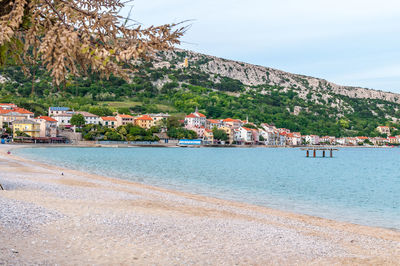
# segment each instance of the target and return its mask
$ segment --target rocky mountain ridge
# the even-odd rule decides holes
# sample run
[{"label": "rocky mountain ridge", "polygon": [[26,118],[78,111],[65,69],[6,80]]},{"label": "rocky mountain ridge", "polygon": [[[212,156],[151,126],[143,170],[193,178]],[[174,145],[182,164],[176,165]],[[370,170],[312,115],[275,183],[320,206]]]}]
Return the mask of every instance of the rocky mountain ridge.
[{"label": "rocky mountain ridge", "polygon": [[334,94],[343,95],[352,98],[373,99],[377,99],[396,103],[400,103],[400,94],[358,87],[344,86],[333,83],[326,80],[287,72],[267,67],[230,60],[198,53],[191,51],[178,49],[166,52],[156,58],[156,67],[170,67],[172,62],[178,63],[177,66],[183,68],[185,58],[187,58],[189,67],[195,65],[203,72],[214,75],[214,82],[218,82],[219,77],[227,77],[239,81],[249,88],[260,87],[264,85],[277,86],[281,87],[285,91],[291,89],[296,91],[301,98],[305,99],[310,92],[314,99],[316,94],[321,94],[325,100],[330,98],[329,94]]}]

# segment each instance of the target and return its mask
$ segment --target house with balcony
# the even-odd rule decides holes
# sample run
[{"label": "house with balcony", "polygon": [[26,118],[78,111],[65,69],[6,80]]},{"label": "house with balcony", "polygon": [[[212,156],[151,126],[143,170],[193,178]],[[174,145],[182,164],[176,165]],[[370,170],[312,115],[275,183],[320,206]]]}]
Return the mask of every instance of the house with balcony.
[{"label": "house with balcony", "polygon": [[58,113],[60,114],[55,114],[52,116],[50,116],[56,120],[57,120],[57,125],[58,127],[62,127],[71,126],[70,121],[74,113],[75,112],[69,111],[68,112]]},{"label": "house with balcony", "polygon": [[53,137],[51,138],[57,137],[58,133],[57,122],[57,120],[48,116],[42,116],[35,118],[35,122],[39,123],[40,125],[40,132],[39,137]]},{"label": "house with balcony", "polygon": [[387,134],[385,135],[390,136],[390,128],[387,126],[379,126],[378,125],[377,130],[380,134]]},{"label": "house with balcony", "polygon": [[141,115],[143,116],[136,117],[134,120],[134,124],[140,127],[145,129],[149,129],[154,126],[155,126],[153,118],[152,118],[148,115]]},{"label": "house with balcony", "polygon": [[304,136],[304,137],[306,144],[311,145],[318,145],[320,144],[320,140],[319,136],[315,135],[308,135]]},{"label": "house with balcony", "polygon": [[254,142],[253,134],[253,130],[249,128],[243,127],[241,127],[239,128],[240,136],[241,143],[246,144],[253,144]]},{"label": "house with balcony", "polygon": [[293,145],[295,146],[300,145],[302,144],[302,140],[300,132],[294,132],[292,133],[287,133],[286,137],[286,141],[287,145]]},{"label": "house with balcony", "polygon": [[206,128],[210,129],[211,131],[213,128],[217,128],[219,129],[223,125],[221,120],[217,119],[207,119]]},{"label": "house with balcony", "polygon": [[115,117],[117,121],[116,125],[117,127],[122,126],[129,124],[132,124],[132,126],[135,122],[135,120],[133,116],[124,114],[119,114]]},{"label": "house with balcony", "polygon": [[392,144],[399,144],[398,139],[394,136],[389,136],[388,139],[389,143]]},{"label": "house with balcony", "polygon": [[184,123],[186,129],[190,130],[195,127],[199,127],[201,126],[206,127],[206,120],[207,120],[205,115],[197,111],[199,110],[196,108],[195,112],[185,116]]},{"label": "house with balcony", "polygon": [[214,143],[214,140],[213,131],[209,129],[205,129],[204,131],[203,138],[203,144],[207,144],[209,145]]},{"label": "house with balcony", "polygon": [[12,127],[13,121],[20,120],[26,120],[33,119],[34,117],[34,113],[27,110],[23,108],[15,107],[11,107],[13,108],[0,109],[0,127],[9,126],[7,127]]},{"label": "house with balcony", "polygon": [[229,118],[227,118],[222,121],[223,126],[229,127],[235,129],[237,129],[241,127],[243,123],[242,122],[241,120]]},{"label": "house with balcony", "polygon": [[231,144],[235,141],[234,133],[234,129],[230,127],[226,126],[221,126],[219,129],[224,131],[227,135],[228,139],[228,143]]},{"label": "house with balcony", "polygon": [[40,137],[40,124],[32,120],[24,119],[22,120],[17,120],[13,121],[13,137],[17,137],[19,132],[25,133],[26,134],[31,137]]},{"label": "house with balcony", "polygon": [[97,125],[100,124],[100,117],[94,114],[84,111],[77,111],[73,113],[76,114],[80,114],[84,117],[85,121],[85,124],[93,124]]},{"label": "house with balcony", "polygon": [[110,128],[116,128],[117,120],[115,117],[109,116],[105,116],[107,117],[100,117],[100,124],[103,126]]}]

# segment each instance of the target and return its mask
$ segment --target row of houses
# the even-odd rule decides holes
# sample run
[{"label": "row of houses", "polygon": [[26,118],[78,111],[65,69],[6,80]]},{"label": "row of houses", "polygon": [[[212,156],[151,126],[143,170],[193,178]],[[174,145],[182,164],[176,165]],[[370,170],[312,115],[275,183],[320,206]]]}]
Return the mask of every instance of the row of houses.
[{"label": "row of houses", "polygon": [[[337,138],[333,136],[301,135],[301,132],[292,132],[288,129],[284,128],[278,128],[271,124],[264,123],[258,126],[248,121],[248,119],[244,120],[230,118],[222,119],[209,119],[196,108],[195,112],[188,114],[182,122],[186,129],[195,131],[200,139],[206,144],[213,144],[221,142],[213,137],[213,129],[216,128],[225,132],[227,136],[226,142],[230,144],[261,144],[278,146],[293,145],[318,145],[322,144],[333,145],[357,145],[365,143],[376,145],[400,144],[400,136],[390,136],[390,128],[385,126],[378,127],[377,130],[383,134],[388,134],[387,138],[378,137],[372,138],[363,136],[355,137]],[[162,121],[166,121],[169,115],[161,113],[157,114],[147,114],[135,116],[123,114],[118,114],[114,116],[101,117],[88,112],[71,110],[67,107],[50,107],[48,111],[48,116],[44,116],[34,117],[34,113],[31,112],[14,104],[0,104],[0,128],[11,127],[15,138],[18,132],[22,132],[32,137],[43,138],[53,138],[59,136],[59,129],[71,127],[70,120],[74,114],[81,114],[84,118],[86,124],[99,124],[111,128],[116,128],[123,125],[132,124],[148,129],[153,126],[162,125]]]},{"label": "row of houses", "polygon": [[292,132],[288,129],[284,128],[277,128],[273,125],[265,123],[258,126],[248,121],[248,119],[244,120],[228,118],[224,119],[207,119],[207,117],[196,109],[195,112],[185,116],[184,125],[186,129],[195,131],[200,139],[206,144],[216,143],[212,131],[215,128],[222,130],[227,134],[229,144],[259,144],[279,146],[284,146],[288,145],[292,146],[303,145],[344,145],[353,146],[366,143],[376,145],[400,144],[400,136],[390,136],[390,128],[386,126],[381,126],[376,129],[382,134],[387,134],[388,138],[376,137],[364,137],[366,136],[337,138],[333,136],[303,135],[299,132]]},{"label": "row of houses", "polygon": [[162,120],[165,120],[171,115],[162,113],[154,114],[147,114],[143,115],[135,116],[124,114],[118,114],[115,116],[105,116],[103,117],[83,111],[75,111],[71,110],[67,107],[49,107],[49,116],[56,120],[58,127],[69,127],[71,118],[75,114],[81,114],[84,118],[86,124],[91,124],[102,125],[111,128],[116,128],[123,125],[132,124],[137,125],[143,128],[148,129],[161,123]]},{"label": "row of houses", "polygon": [[166,120],[169,116],[168,114],[158,113],[160,114],[149,114],[137,116],[135,117],[130,115],[120,114],[113,116],[102,117],[88,112],[71,110],[67,107],[50,107],[48,111],[48,116],[44,116],[34,117],[34,113],[28,110],[21,108],[14,104],[6,103],[0,103],[0,128],[4,128],[8,127],[12,129],[14,138],[18,136],[19,132],[24,133],[33,138],[56,138],[59,134],[59,129],[72,127],[70,122],[73,115],[80,114],[85,118],[85,124],[99,124],[111,128],[115,128],[119,126],[128,124],[130,123],[141,127],[147,129],[160,124],[162,120]]}]

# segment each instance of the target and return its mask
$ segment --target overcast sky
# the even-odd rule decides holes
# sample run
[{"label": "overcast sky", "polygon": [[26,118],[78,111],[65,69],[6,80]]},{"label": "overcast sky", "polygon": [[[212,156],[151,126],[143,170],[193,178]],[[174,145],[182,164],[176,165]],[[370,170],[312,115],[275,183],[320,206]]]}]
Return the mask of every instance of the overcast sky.
[{"label": "overcast sky", "polygon": [[198,1],[178,0],[135,0],[131,17],[147,26],[176,22],[192,19],[192,26],[183,38],[182,48],[229,59],[271,67],[291,72],[322,78],[343,85],[351,85],[396,92],[400,93],[400,0],[394,0],[249,0],[245,1],[227,0],[202,0]]}]

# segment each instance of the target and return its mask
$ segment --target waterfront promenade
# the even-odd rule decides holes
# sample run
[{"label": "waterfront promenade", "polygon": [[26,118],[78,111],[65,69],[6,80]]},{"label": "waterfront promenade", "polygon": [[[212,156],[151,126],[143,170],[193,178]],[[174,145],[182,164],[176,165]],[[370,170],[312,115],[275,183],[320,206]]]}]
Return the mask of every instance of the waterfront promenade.
[{"label": "waterfront promenade", "polygon": [[351,264],[396,265],[400,259],[400,232],[345,223],[244,204],[151,187],[122,180],[108,178],[46,165],[22,159],[5,153],[14,146],[0,145],[0,182],[6,190],[0,192],[0,264],[139,264],[172,265],[203,264],[224,265],[241,264],[296,264],[300,265],[319,264],[331,265],[335,263]]}]

